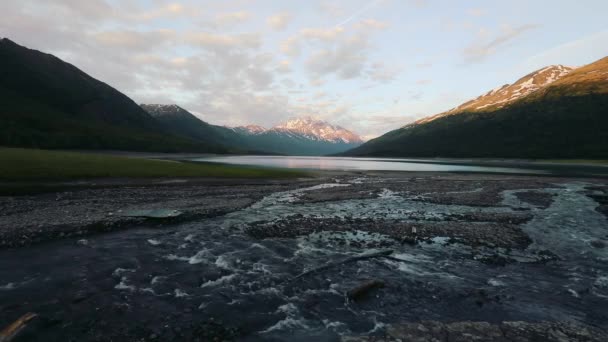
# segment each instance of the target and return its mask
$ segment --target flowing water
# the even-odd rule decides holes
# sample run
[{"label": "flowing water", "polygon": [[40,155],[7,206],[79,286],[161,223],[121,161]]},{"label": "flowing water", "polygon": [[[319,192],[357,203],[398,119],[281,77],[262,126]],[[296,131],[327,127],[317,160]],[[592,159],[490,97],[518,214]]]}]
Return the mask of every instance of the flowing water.
[{"label": "flowing water", "polygon": [[[155,229],[145,227],[91,237],[86,240],[68,239],[22,249],[0,251],[0,301],[4,309],[0,319],[6,323],[16,318],[10,315],[26,309],[53,317],[36,331],[35,337],[47,340],[86,337],[87,328],[101,321],[114,325],[157,326],[159,336],[166,336],[166,330],[188,329],[186,322],[220,320],[225,325],[238,328],[240,336],[249,340],[332,340],[343,334],[373,334],[392,322],[428,320],[480,320],[494,322],[505,320],[555,320],[577,321],[607,329],[608,323],[608,249],[590,247],[591,240],[606,238],[608,233],[607,220],[595,210],[596,204],[580,191],[586,184],[574,182],[557,189],[542,190],[556,193],[554,203],[545,210],[529,206],[536,216],[522,227],[534,242],[527,250],[511,253],[519,261],[501,266],[479,262],[474,256],[481,251],[437,237],[430,243],[403,245],[379,234],[362,232],[320,233],[294,239],[275,238],[255,240],[243,231],[254,222],[280,219],[299,214],[308,217],[402,218],[405,212],[422,212],[431,217],[470,211],[471,207],[425,203],[385,190],[378,198],[316,203],[297,203],[297,198],[307,191],[352,186],[363,179],[347,183],[328,183],[309,188],[272,194],[248,208],[220,217]],[[346,264],[294,280],[295,275],[330,262],[373,251],[374,242],[382,241],[395,251],[392,259],[375,258]],[[351,302],[344,293],[367,279],[382,279],[387,286],[363,302]],[[480,212],[511,212],[513,207],[527,207],[506,190],[502,207],[475,208]],[[550,250],[560,259],[542,264],[536,258],[538,250]]]},{"label": "flowing water", "polygon": [[518,174],[553,174],[576,175],[608,175],[608,166],[577,165],[573,164],[535,163],[512,160],[496,161],[487,161],[460,159],[417,159],[395,158],[364,158],[330,157],[284,156],[215,156],[217,157],[194,158],[193,161],[273,167],[320,170],[341,170],[390,171],[437,172],[466,172],[489,173]]}]

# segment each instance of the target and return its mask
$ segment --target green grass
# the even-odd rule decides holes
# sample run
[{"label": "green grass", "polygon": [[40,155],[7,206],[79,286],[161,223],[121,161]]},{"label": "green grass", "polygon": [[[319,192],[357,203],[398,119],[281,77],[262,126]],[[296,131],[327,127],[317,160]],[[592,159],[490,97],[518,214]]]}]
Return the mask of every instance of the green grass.
[{"label": "green grass", "polygon": [[290,170],[241,166],[236,166],[208,163],[195,163],[144,159],[88,153],[70,152],[14,148],[0,148],[0,181],[15,181],[19,182],[100,178],[197,177],[222,178],[290,178],[306,176],[304,172]]}]

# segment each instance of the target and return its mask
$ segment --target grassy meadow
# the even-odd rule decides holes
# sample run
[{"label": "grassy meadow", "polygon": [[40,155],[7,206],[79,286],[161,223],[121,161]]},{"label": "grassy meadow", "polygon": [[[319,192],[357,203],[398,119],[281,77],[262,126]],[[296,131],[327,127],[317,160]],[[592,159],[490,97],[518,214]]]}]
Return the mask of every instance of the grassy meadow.
[{"label": "grassy meadow", "polygon": [[30,181],[63,180],[101,178],[144,178],[167,177],[199,177],[222,178],[289,178],[306,176],[304,172],[289,170],[242,166],[235,166],[210,163],[202,163],[156,160],[99,154],[92,153],[72,152],[0,147],[0,181]]}]

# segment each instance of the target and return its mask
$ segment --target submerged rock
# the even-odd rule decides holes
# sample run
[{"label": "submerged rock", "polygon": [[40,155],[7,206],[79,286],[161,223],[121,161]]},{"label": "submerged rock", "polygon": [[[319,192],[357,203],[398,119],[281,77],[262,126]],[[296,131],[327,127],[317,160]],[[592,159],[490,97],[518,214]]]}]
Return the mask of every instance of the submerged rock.
[{"label": "submerged rock", "polygon": [[155,219],[172,218],[182,215],[182,212],[178,210],[164,209],[151,209],[147,210],[134,210],[126,211],[122,216],[130,217],[153,218]]}]

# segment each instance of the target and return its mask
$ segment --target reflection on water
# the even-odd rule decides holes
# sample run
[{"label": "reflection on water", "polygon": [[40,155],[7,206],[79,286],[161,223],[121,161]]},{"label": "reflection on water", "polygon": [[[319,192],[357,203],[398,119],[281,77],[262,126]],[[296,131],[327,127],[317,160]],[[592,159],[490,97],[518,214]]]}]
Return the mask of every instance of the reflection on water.
[{"label": "reflection on water", "polygon": [[544,174],[549,172],[541,170],[511,167],[504,167],[469,165],[461,165],[439,162],[435,160],[415,159],[375,158],[319,157],[289,156],[218,156],[216,157],[196,158],[194,161],[212,162],[245,165],[305,169],[328,170],[358,170],[381,171],[414,171],[437,172],[478,172],[501,173],[538,174]]}]

